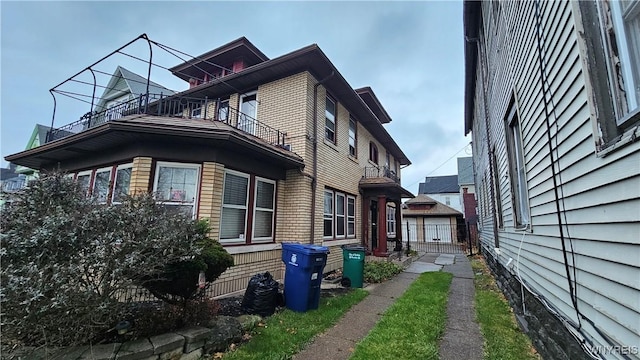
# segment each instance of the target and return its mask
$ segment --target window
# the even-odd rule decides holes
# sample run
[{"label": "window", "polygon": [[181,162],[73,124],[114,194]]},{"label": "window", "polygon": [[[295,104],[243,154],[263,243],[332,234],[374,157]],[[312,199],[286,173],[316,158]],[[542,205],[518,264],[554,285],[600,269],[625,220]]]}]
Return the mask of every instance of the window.
[{"label": "window", "polygon": [[219,104],[219,107],[217,113],[217,120],[226,122],[228,121],[229,103],[229,99],[227,98],[228,99],[221,100]]},{"label": "window", "polygon": [[336,142],[336,138],[335,134],[336,130],[335,126],[336,124],[336,105],[334,100],[327,96],[326,99],[326,103],[325,118],[326,116],[325,125],[325,138],[330,141],[334,143]]},{"label": "window", "polygon": [[324,190],[324,200],[323,223],[323,237],[333,237],[333,192],[329,190]]},{"label": "window", "polygon": [[638,113],[640,108],[640,5],[637,1],[603,1],[599,4],[603,25],[603,37],[605,41],[605,50],[608,54],[608,66],[609,76],[615,90],[614,105],[617,121],[617,125],[621,125],[633,115]]},{"label": "window", "polygon": [[106,203],[109,195],[111,175],[111,167],[96,170],[91,194],[94,196],[99,203]]},{"label": "window", "polygon": [[245,132],[255,135],[255,132],[257,128],[256,117],[257,119],[257,108],[258,104],[257,97],[257,93],[255,91],[248,93],[240,95],[240,113],[238,119],[238,129]]},{"label": "window", "polygon": [[520,124],[515,105],[513,102],[506,118],[507,150],[509,157],[509,163],[512,205],[514,216],[514,226],[517,228],[526,228],[530,221],[527,194],[527,185],[525,163]]},{"label": "window", "polygon": [[200,166],[193,164],[170,163],[158,162],[156,169],[156,174],[154,184],[154,190],[157,200],[162,201],[164,205],[173,207],[180,211],[192,216],[195,215],[196,209],[195,209]]},{"label": "window", "polygon": [[492,161],[493,183],[494,189],[495,207],[496,219],[498,228],[503,228],[504,224],[502,210],[502,204],[500,186],[500,177],[498,172],[497,159],[495,152],[495,148],[491,150]]},{"label": "window", "polygon": [[112,198],[112,202],[116,203],[122,201],[129,193],[130,184],[132,171],[132,164],[128,164],[124,165],[117,166],[114,182]]},{"label": "window", "polygon": [[203,118],[202,105],[196,105],[192,108],[191,113],[191,117],[194,118]]},{"label": "window", "polygon": [[448,196],[446,196],[445,199],[445,204],[449,206],[450,205],[451,205],[450,197]]},{"label": "window", "polygon": [[357,124],[355,120],[351,117],[350,116],[349,123],[349,154],[354,157],[357,157]]},{"label": "window", "polygon": [[[274,241],[274,233],[276,198],[276,181],[232,170],[226,170],[224,179],[222,209],[220,224],[220,242],[228,244],[239,244],[262,243]],[[248,194],[253,194],[252,198]]]},{"label": "window", "polygon": [[249,182],[250,178],[249,175],[227,170],[225,174],[223,192],[223,197],[222,210],[220,224],[220,242],[245,242],[245,233],[247,217]]},{"label": "window", "polygon": [[92,174],[92,170],[88,170],[88,171],[79,172],[76,178],[76,180],[81,187],[86,193],[87,194],[89,194],[89,191],[91,182]]},{"label": "window", "polygon": [[336,220],[336,229],[335,233],[337,238],[345,238],[346,223],[345,218],[346,207],[345,200],[346,198],[344,194],[340,193],[336,193],[335,198]]},{"label": "window", "polygon": [[264,179],[256,177],[255,188],[255,204],[253,216],[253,242],[264,241],[273,241],[273,226],[275,206],[275,181]]},{"label": "window", "polygon": [[387,214],[386,212],[387,220],[387,235],[390,236],[395,237],[396,233],[396,211],[395,207],[391,206],[387,206]]},{"label": "window", "polygon": [[355,197],[351,196],[347,196],[347,237],[355,237]]},{"label": "window", "polygon": [[324,191],[324,207],[323,216],[324,222],[323,229],[323,237],[330,239],[342,239],[351,237],[355,237],[355,197],[341,192],[335,192],[328,189]]},{"label": "window", "polygon": [[378,150],[376,145],[372,142],[370,142],[369,151],[370,149],[369,160],[376,164],[378,164]]}]

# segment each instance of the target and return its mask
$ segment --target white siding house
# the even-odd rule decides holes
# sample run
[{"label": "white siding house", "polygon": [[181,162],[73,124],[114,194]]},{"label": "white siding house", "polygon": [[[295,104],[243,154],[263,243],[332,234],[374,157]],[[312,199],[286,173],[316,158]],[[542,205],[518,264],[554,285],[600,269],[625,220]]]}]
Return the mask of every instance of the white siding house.
[{"label": "white siding house", "polygon": [[544,358],[640,359],[640,163],[640,128],[640,2],[636,1],[464,1],[465,50],[465,134],[472,133],[475,181],[482,251],[495,272],[521,323]]}]

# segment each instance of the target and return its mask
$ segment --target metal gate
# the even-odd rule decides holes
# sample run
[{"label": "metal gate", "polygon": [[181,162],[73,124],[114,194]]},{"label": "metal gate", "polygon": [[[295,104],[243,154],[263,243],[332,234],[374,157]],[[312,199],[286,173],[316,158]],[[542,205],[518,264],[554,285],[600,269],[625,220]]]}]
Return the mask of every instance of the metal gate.
[{"label": "metal gate", "polygon": [[466,245],[466,229],[463,225],[441,224],[428,224],[420,225],[410,222],[405,222],[404,227],[407,235],[402,238],[408,239],[407,243],[409,244],[410,248],[419,252],[444,253],[454,253],[452,254],[464,253]]}]

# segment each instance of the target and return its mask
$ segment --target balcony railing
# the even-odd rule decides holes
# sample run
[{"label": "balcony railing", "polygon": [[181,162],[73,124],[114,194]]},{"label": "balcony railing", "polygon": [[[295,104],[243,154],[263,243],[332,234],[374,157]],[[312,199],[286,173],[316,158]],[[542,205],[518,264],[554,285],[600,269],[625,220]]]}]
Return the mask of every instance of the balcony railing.
[{"label": "balcony railing", "polygon": [[272,127],[261,122],[249,115],[227,106],[222,107],[220,101],[206,98],[198,98],[179,96],[164,96],[160,94],[150,94],[149,100],[143,95],[100,112],[88,113],[82,116],[79,120],[59,128],[50,130],[47,136],[47,142],[63,138],[73,134],[78,133],[116,119],[133,114],[143,114],[167,117],[194,118],[223,122],[243,132],[262,139],[273,145],[285,148],[286,133]]},{"label": "balcony railing", "polygon": [[364,179],[383,178],[387,178],[393,180],[395,183],[400,184],[400,179],[398,175],[397,175],[395,171],[385,166],[381,167],[365,167],[364,172]]}]

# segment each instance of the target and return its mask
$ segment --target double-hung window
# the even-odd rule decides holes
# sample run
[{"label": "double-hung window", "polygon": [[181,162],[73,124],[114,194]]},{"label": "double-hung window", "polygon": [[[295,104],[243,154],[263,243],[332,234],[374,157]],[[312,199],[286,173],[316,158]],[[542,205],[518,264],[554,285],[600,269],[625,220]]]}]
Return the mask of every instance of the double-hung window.
[{"label": "double-hung window", "polygon": [[377,164],[378,164],[378,149],[375,143],[371,142],[370,143],[369,149],[370,151],[369,156],[369,160],[374,163]]},{"label": "double-hung window", "polygon": [[91,195],[95,197],[98,203],[106,203],[108,199],[109,194],[111,177],[111,173],[112,167],[106,167],[108,168],[97,169],[94,176],[94,178]]},{"label": "double-hung window", "polygon": [[200,166],[195,164],[157,162],[154,186],[154,190],[157,200],[162,201],[165,206],[169,206],[190,216],[194,216],[196,211],[196,202],[199,180]]},{"label": "double-hung window", "polygon": [[273,226],[275,206],[275,182],[271,180],[256,177],[255,184],[255,203],[253,219],[253,242],[269,242],[273,240]]},{"label": "double-hung window", "polygon": [[274,242],[274,232],[276,201],[276,181],[232,170],[226,170],[224,179],[222,209],[220,224],[220,242],[226,244],[244,244]]},{"label": "double-hung window", "polygon": [[227,122],[229,118],[229,99],[227,98],[223,100],[220,100],[219,105],[217,112],[217,120],[225,122]]},{"label": "double-hung window", "polygon": [[395,207],[391,206],[387,206],[386,212],[387,220],[387,235],[393,237],[397,236],[396,235],[396,211]]},{"label": "double-hung window", "polygon": [[76,177],[76,181],[85,192],[88,196],[91,183],[92,175],[93,171],[91,170],[87,170],[89,171],[83,171],[78,173]]},{"label": "double-hung window", "polygon": [[328,96],[326,97],[325,122],[325,138],[334,144],[336,141],[336,102]]},{"label": "double-hung window", "polygon": [[515,103],[512,103],[506,119],[507,148],[509,156],[509,169],[511,188],[512,207],[514,214],[514,224],[516,228],[525,228],[529,225],[530,221],[525,163],[523,146],[520,123],[517,113]]},{"label": "double-hung window", "polygon": [[329,239],[342,239],[355,237],[355,197],[344,193],[326,189],[324,193],[323,228],[323,237]]},{"label": "double-hung window", "polygon": [[221,232],[220,237],[220,242],[245,242],[246,223],[247,219],[249,185],[250,175],[228,170],[225,173],[223,193],[222,211],[220,225]]},{"label": "double-hung window", "polygon": [[353,157],[357,157],[357,125],[356,121],[353,117],[349,117],[349,154]]}]

